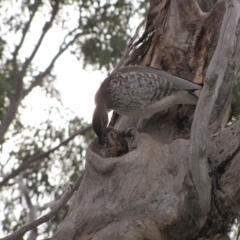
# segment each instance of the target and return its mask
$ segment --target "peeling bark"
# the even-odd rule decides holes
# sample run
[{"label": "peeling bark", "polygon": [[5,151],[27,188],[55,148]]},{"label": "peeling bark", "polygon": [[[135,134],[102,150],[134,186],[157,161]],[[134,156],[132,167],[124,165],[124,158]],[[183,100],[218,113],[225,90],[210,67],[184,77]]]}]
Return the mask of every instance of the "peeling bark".
[{"label": "peeling bark", "polygon": [[[129,57],[127,63],[155,67],[194,81],[205,83],[196,109],[192,126],[194,110],[184,106],[176,106],[165,112],[158,113],[150,119],[143,129],[142,133],[137,133],[134,140],[136,147],[121,157],[102,158],[100,153],[107,149],[99,148],[96,140],[91,143],[87,151],[85,175],[67,216],[52,239],[76,239],[80,240],[115,239],[147,240],[174,239],[220,239],[227,231],[240,210],[240,161],[240,121],[226,127],[231,101],[232,72],[239,66],[240,50],[240,0],[217,1],[183,0],[169,1],[151,0],[147,20],[146,29],[139,41],[137,47]],[[115,125],[116,131],[122,131],[135,125],[137,120],[124,116],[120,116]]]}]

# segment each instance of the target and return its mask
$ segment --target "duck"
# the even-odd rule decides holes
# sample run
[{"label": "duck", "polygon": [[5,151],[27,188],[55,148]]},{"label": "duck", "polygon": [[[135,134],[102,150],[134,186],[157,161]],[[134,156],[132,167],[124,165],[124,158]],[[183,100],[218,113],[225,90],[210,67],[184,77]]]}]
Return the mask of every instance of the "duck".
[{"label": "duck", "polygon": [[107,77],[101,84],[95,95],[95,109],[93,113],[92,126],[94,131],[98,137],[98,141],[100,145],[103,145],[105,141],[105,135],[108,123],[108,111],[113,110],[120,114],[127,116],[136,117],[140,118],[136,127],[140,130],[143,120],[148,119],[156,113],[168,109],[173,106],[180,104],[197,105],[198,97],[194,92],[202,88],[200,84],[195,83],[188,80],[171,74],[167,72],[155,68],[132,65],[123,67],[119,70]]}]

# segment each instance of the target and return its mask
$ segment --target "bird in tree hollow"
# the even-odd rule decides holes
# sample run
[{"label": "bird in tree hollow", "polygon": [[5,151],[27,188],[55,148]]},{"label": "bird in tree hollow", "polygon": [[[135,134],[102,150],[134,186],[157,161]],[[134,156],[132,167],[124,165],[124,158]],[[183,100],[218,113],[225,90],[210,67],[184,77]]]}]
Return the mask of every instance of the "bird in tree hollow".
[{"label": "bird in tree hollow", "polygon": [[195,90],[201,89],[201,86],[192,82],[176,76],[164,71],[149,67],[135,66],[126,66],[108,77],[103,81],[95,96],[95,101],[96,107],[93,114],[92,125],[95,132],[98,137],[100,146],[104,144],[105,135],[108,122],[108,110],[113,110],[120,114],[139,118],[137,128],[140,128],[143,120],[148,119],[157,112],[167,109],[178,104],[191,104],[196,105],[198,98],[194,93]]}]

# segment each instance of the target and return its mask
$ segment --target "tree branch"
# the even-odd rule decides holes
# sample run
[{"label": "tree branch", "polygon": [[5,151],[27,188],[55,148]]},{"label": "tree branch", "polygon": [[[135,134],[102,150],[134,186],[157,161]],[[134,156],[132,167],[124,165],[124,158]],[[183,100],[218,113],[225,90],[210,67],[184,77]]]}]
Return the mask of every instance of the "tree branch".
[{"label": "tree branch", "polygon": [[15,177],[20,173],[31,166],[32,163],[38,162],[49,156],[52,153],[61,147],[61,146],[69,144],[68,143],[68,142],[75,138],[78,135],[83,135],[90,130],[91,130],[92,126],[90,125],[88,125],[88,126],[82,129],[81,129],[73,134],[68,138],[61,142],[60,144],[46,152],[29,159],[21,164],[18,168],[12,171],[11,173],[4,177],[4,178],[0,183],[0,188],[4,186],[9,180]]},{"label": "tree branch", "polygon": [[[20,195],[24,197],[28,207],[29,212],[28,215],[28,223],[31,223],[36,220],[37,211],[37,207],[33,205],[30,197],[29,192],[26,186],[24,185],[23,180],[22,174],[20,174],[19,179],[17,181],[19,185]],[[35,240],[37,236],[37,234],[36,229],[32,229],[28,238],[28,240]]]},{"label": "tree branch", "polygon": [[8,109],[7,113],[1,124],[0,129],[0,143],[2,142],[3,138],[6,133],[16,114],[20,103],[24,96],[23,95],[23,78],[26,72],[27,68],[36,54],[40,46],[45,35],[50,28],[59,8],[59,1],[56,1],[55,5],[53,6],[52,15],[50,21],[46,23],[43,29],[43,31],[38,41],[38,42],[31,55],[25,62],[23,65],[23,67],[22,71],[19,71],[17,65],[17,55],[20,49],[24,42],[26,35],[26,34],[30,27],[32,21],[34,17],[40,2],[37,2],[32,14],[23,31],[23,34],[19,44],[16,48],[13,54],[12,65],[13,67],[14,81],[16,85],[15,88],[14,95],[8,108]]},{"label": "tree branch", "polygon": [[26,23],[24,27],[22,32],[22,36],[19,43],[16,47],[13,53],[13,61],[12,59],[13,64],[13,68],[16,69],[17,69],[17,56],[23,44],[26,37],[28,31],[32,22],[37,11],[40,3],[42,1],[38,0],[34,2],[33,7],[32,13],[29,18],[29,19]]},{"label": "tree branch", "polygon": [[65,206],[68,201],[72,196],[76,190],[77,190],[81,183],[84,175],[84,173],[82,173],[73,187],[68,190],[67,191],[59,201],[59,203],[47,214],[41,217],[35,221],[31,223],[26,225],[12,234],[6,237],[0,239],[1,240],[18,240],[22,238],[25,233],[50,220]]},{"label": "tree branch", "polygon": [[226,3],[226,10],[223,21],[217,47],[211,61],[206,74],[206,80],[197,106],[194,119],[192,126],[190,152],[190,163],[191,175],[199,197],[199,205],[202,212],[202,224],[204,223],[207,214],[210,210],[211,199],[211,180],[209,176],[209,167],[208,165],[206,148],[207,138],[210,133],[209,130],[209,124],[215,133],[219,129],[231,102],[231,95],[232,79],[230,78],[230,74],[239,64],[239,56],[235,56],[233,60],[234,51],[239,53],[240,49],[236,41],[239,39],[239,29],[240,7],[240,3],[235,0],[228,0]]},{"label": "tree branch", "polygon": [[17,182],[19,186],[19,190],[21,193],[20,195],[24,197],[26,202],[29,209],[31,209],[33,205],[32,204],[31,198],[30,198],[28,190],[26,187],[25,185],[24,187],[22,174],[20,174],[19,179],[18,178]]},{"label": "tree branch", "polygon": [[23,65],[22,73],[24,76],[29,65],[32,61],[40,47],[45,36],[48,31],[52,26],[52,24],[58,12],[59,8],[59,1],[55,1],[55,2],[54,6],[52,3],[52,12],[50,20],[47,22],[45,24],[42,30],[42,33],[39,38],[37,43],[30,56],[25,62]]}]

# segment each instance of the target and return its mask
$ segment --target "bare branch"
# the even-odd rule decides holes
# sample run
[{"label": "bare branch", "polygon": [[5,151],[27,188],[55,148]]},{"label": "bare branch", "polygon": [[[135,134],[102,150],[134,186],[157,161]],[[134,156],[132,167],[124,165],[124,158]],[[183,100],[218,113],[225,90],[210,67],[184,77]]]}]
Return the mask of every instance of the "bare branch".
[{"label": "bare branch", "polygon": [[146,23],[146,19],[144,19],[139,25],[136,30],[133,37],[130,40],[128,44],[122,57],[119,62],[115,68],[112,72],[111,74],[112,74],[119,70],[122,66],[127,58],[129,54],[135,46],[135,43],[134,43],[139,34],[139,32],[142,26]]},{"label": "bare branch", "polygon": [[32,90],[33,88],[37,86],[42,82],[43,78],[47,76],[49,74],[53,67],[56,61],[69,47],[70,46],[75,42],[78,37],[82,35],[82,33],[80,33],[76,34],[72,40],[67,43],[65,42],[67,37],[71,35],[75,29],[74,30],[68,33],[65,37],[63,42],[59,48],[59,50],[52,60],[48,66],[45,70],[45,71],[39,74],[31,84],[23,93],[23,98],[29,94]]},{"label": "bare branch", "polygon": [[28,31],[33,20],[39,6],[39,5],[41,2],[42,1],[38,0],[34,2],[32,13],[29,18],[29,19],[26,23],[24,27],[22,32],[22,36],[19,43],[16,47],[13,53],[13,61],[12,59],[13,65],[13,69],[17,70],[17,57],[18,53],[22,46],[26,37]]},{"label": "bare branch", "polygon": [[22,178],[22,174],[20,174],[19,179],[18,178],[17,182],[19,186],[19,189],[22,194],[19,194],[24,197],[27,204],[29,208],[29,209],[33,206],[29,195],[28,188],[27,190],[26,186],[24,186]]},{"label": "bare branch", "polygon": [[[31,223],[36,220],[37,212],[37,207],[33,205],[31,199],[29,195],[29,192],[26,186],[24,185],[23,180],[22,174],[20,174],[19,179],[17,181],[19,185],[19,189],[22,194],[19,195],[22,195],[24,197],[28,207],[29,212],[28,215],[28,223]],[[32,229],[28,238],[28,240],[35,240],[37,236],[37,234],[36,229]]]},{"label": "bare branch", "polygon": [[32,158],[22,163],[18,168],[14,170],[3,179],[0,183],[0,188],[4,186],[9,180],[15,177],[20,173],[31,166],[32,163],[38,162],[49,156],[52,153],[61,147],[61,146],[69,144],[68,143],[68,142],[75,138],[78,135],[83,135],[90,130],[91,130],[92,126],[90,125],[88,125],[88,126],[82,129],[81,129],[73,134],[68,138],[61,142],[60,144],[46,152]]},{"label": "bare branch", "polygon": [[22,238],[25,233],[48,221],[52,219],[66,204],[68,201],[72,196],[76,190],[77,190],[81,183],[84,175],[84,173],[82,173],[73,187],[66,191],[66,192],[60,200],[58,204],[47,214],[41,217],[35,221],[31,223],[26,225],[12,234],[6,237],[0,239],[1,240],[18,240]]},{"label": "bare branch", "polygon": [[41,34],[35,47],[30,56],[25,62],[23,65],[23,67],[22,71],[23,75],[24,75],[29,65],[32,61],[36,54],[39,48],[40,47],[45,36],[48,31],[52,26],[52,24],[58,12],[59,8],[59,1],[55,1],[55,4],[51,6],[53,7],[51,17],[49,21],[45,23],[45,24],[42,30],[42,34]]}]

